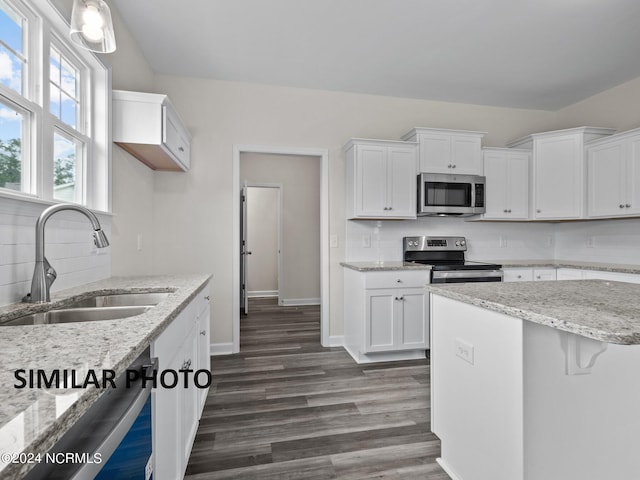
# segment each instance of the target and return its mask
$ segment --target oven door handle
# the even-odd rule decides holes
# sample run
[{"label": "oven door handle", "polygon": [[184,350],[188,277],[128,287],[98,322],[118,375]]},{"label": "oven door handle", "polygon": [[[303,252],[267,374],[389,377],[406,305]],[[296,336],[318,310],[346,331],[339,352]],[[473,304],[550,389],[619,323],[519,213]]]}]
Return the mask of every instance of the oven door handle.
[{"label": "oven door handle", "polygon": [[462,271],[458,270],[459,271],[432,271],[432,279],[452,279],[477,278],[503,278],[503,270],[466,270]]}]

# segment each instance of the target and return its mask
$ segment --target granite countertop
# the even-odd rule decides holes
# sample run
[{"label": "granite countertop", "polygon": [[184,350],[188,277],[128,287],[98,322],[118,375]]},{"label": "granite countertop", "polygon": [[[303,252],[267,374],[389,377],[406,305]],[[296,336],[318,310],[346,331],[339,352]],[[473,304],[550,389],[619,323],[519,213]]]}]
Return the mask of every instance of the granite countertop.
[{"label": "granite countertop", "polygon": [[[0,454],[45,453],[83,415],[105,390],[90,386],[85,389],[17,389],[15,373],[18,369],[43,369],[47,372],[65,369],[86,372],[91,369],[98,370],[109,369],[120,375],[172,321],[209,281],[210,275],[166,275],[168,276],[116,277],[52,294],[52,304],[15,304],[0,308],[0,322],[34,312],[63,307],[72,301],[101,294],[156,292],[171,292],[167,298],[144,314],[117,320],[45,325],[15,326],[0,326]],[[15,463],[8,464],[0,456],[0,479],[20,479],[34,465]]]},{"label": "granite countertop", "polygon": [[361,272],[378,271],[390,271],[413,270],[431,270],[432,265],[415,264],[409,265],[405,264],[401,261],[389,261],[385,262],[341,262],[340,265],[347,268]]},{"label": "granite countertop", "polygon": [[618,264],[610,263],[588,262],[576,261],[554,260],[497,260],[493,263],[501,264],[505,268],[569,268],[586,270],[605,271],[619,273],[640,274],[640,265]]},{"label": "granite countertop", "polygon": [[559,281],[499,283],[476,283],[424,286],[432,293],[507,315],[589,338],[609,343],[628,345],[640,344],[640,285],[628,283],[598,280]]}]

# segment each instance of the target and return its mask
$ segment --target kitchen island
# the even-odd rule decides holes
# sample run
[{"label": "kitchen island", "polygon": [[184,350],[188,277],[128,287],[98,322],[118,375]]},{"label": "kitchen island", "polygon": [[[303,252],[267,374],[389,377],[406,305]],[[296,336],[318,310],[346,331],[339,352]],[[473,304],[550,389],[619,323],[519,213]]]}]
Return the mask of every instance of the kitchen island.
[{"label": "kitchen island", "polygon": [[[80,419],[107,389],[89,385],[85,388],[16,388],[17,380],[15,372],[21,369],[41,369],[47,372],[62,370],[81,372],[111,370],[118,376],[156,339],[160,336],[207,287],[210,275],[173,275],[145,277],[117,277],[52,294],[52,302],[48,304],[15,304],[0,308],[0,323],[26,314],[57,308],[63,308],[72,302],[98,295],[151,292],[169,292],[167,298],[144,314],[117,320],[27,326],[0,326],[0,449],[0,453],[11,455],[45,453]],[[10,457],[0,458],[0,479],[20,479],[35,465],[24,461],[6,462]]]},{"label": "kitchen island", "polygon": [[431,292],[432,430],[442,440],[441,465],[454,480],[584,480],[608,478],[624,479],[637,478],[640,471],[640,334],[640,285],[598,280],[581,281],[466,284],[425,287]]}]

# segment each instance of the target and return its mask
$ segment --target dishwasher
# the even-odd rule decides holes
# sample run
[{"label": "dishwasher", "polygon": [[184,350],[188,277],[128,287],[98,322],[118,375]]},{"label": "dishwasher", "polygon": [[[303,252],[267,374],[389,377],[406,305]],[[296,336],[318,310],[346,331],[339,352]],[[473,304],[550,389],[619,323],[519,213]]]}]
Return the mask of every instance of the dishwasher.
[{"label": "dishwasher", "polygon": [[147,480],[153,478],[151,391],[153,382],[147,381],[143,388],[143,376],[150,377],[157,366],[157,359],[150,359],[150,349],[148,348],[128,367],[127,371],[135,370],[141,373],[136,380],[127,382],[126,371],[115,380],[115,388],[108,388],[95,403],[47,453],[52,456],[75,454],[88,461],[84,463],[48,462],[40,463],[27,474],[24,480],[116,480],[120,479]]}]

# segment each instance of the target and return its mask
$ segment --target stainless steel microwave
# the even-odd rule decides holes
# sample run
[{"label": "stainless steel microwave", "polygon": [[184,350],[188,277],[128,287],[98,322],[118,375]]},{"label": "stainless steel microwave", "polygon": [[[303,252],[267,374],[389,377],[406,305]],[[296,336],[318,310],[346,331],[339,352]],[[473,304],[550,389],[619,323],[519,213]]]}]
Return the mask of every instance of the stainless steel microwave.
[{"label": "stainless steel microwave", "polygon": [[485,212],[485,176],[467,175],[420,173],[418,177],[418,203],[417,216],[468,216],[481,214]]}]

